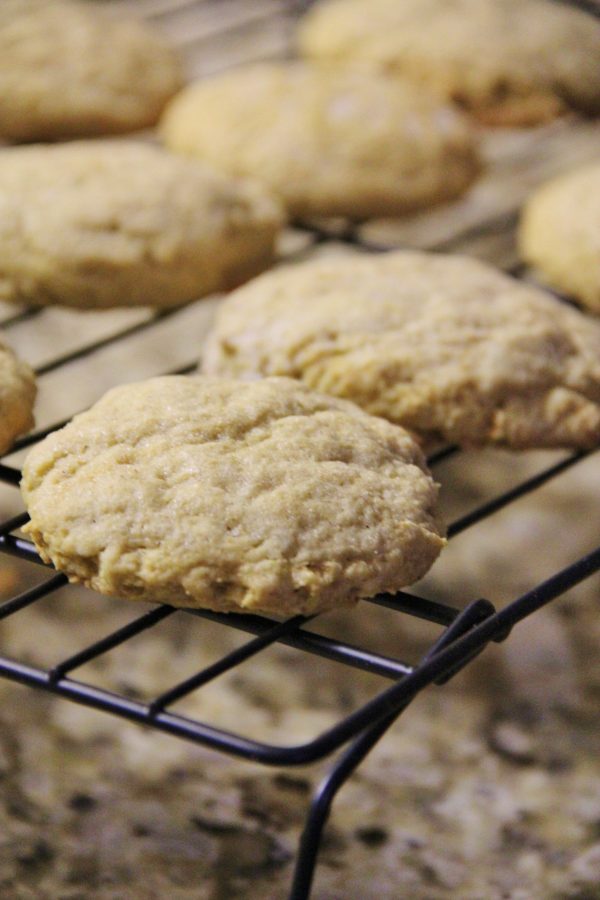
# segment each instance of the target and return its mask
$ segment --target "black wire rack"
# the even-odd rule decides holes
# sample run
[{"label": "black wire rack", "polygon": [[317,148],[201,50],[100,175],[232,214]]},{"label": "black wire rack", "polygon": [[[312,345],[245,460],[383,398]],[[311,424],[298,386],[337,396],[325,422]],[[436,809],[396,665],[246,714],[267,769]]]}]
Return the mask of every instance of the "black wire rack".
[{"label": "black wire rack", "polygon": [[[313,763],[341,749],[333,765],[312,799],[298,853],[290,900],[300,900],[309,896],[322,831],[337,791],[398,716],[425,686],[444,683],[480,652],[491,641],[503,641],[515,624],[600,569],[600,546],[497,611],[489,600],[479,599],[461,609],[406,592],[379,595],[369,600],[403,615],[420,618],[434,625],[429,652],[414,664],[316,633],[310,627],[310,620],[299,616],[280,623],[258,615],[222,614],[206,610],[180,610],[163,604],[133,619],[130,623],[77,651],[47,670],[20,661],[0,656],[0,676],[39,689],[237,757],[273,766],[297,766]],[[276,642],[380,676],[393,682],[366,703],[305,744],[287,746],[264,743],[169,710],[173,704],[247,660],[258,657],[260,652]],[[173,615],[191,615],[251,634],[253,638],[214,663],[165,690],[146,703],[71,677],[81,667]],[[450,539],[580,462],[588,453],[567,453],[564,458],[482,504],[449,525],[448,534]],[[165,317],[177,313],[170,310],[50,361],[36,371],[39,377],[139,332],[159,325]],[[18,534],[27,517],[26,512],[0,523],[0,551],[44,567],[31,542]],[[0,604],[0,620],[16,614],[67,585],[65,575],[53,573],[34,587]],[[335,239],[372,254],[383,249],[363,242],[352,227]],[[65,423],[61,422],[24,437],[12,448],[11,453],[32,445]],[[14,466],[0,461],[0,481],[17,488],[21,472]],[[36,310],[25,310],[6,319],[0,325],[7,331],[17,322],[37,316]],[[431,468],[461,451],[456,447],[444,448],[429,459]],[[303,226],[310,231],[312,245],[324,244],[330,237],[326,230]],[[193,371],[194,365],[178,367],[178,374]]]},{"label": "black wire rack", "polygon": [[[221,614],[206,610],[186,610],[160,605],[46,669],[21,661],[0,655],[0,676],[225,753],[270,766],[298,766],[314,763],[337,752],[332,766],[314,794],[307,812],[289,896],[290,900],[309,898],[323,828],[337,792],[391,725],[425,687],[445,683],[493,641],[503,641],[517,623],[600,569],[600,546],[498,610],[486,598],[452,606],[406,592],[380,595],[367,601],[387,608],[402,616],[416,617],[431,623],[430,648],[420,660],[412,663],[312,631],[309,619],[298,616],[281,623],[257,615]],[[252,658],[260,666],[260,652],[277,643],[385,678],[388,683],[374,697],[304,744],[286,745],[265,743],[172,711],[173,704]],[[73,677],[75,670],[175,615],[190,615],[250,634],[251,639],[202,670],[167,688],[146,703]],[[450,539],[485,519],[574,466],[591,454],[571,453],[508,490],[494,496],[450,524],[448,534]],[[98,351],[154,328],[181,310],[168,310],[60,355],[36,370],[39,379],[71,363],[92,358]],[[368,254],[390,249],[361,239],[359,228],[350,225],[330,232],[327,228],[306,224],[298,226],[313,249],[332,240]],[[0,604],[0,620],[18,613],[67,586],[67,578],[47,567],[48,575],[37,585]],[[28,516],[24,513],[0,523],[0,552],[20,558],[33,566],[45,566],[31,543],[18,533]],[[0,320],[0,329],[7,332],[28,321],[34,327],[41,310],[25,308]],[[57,422],[17,441],[10,454],[33,445],[66,422]],[[0,482],[17,489],[21,472],[5,460],[0,462]],[[432,468],[461,451],[454,446],[439,450],[428,462]],[[489,222],[476,226],[478,234],[494,228],[498,223]],[[195,364],[178,366],[177,373],[193,372]],[[510,272],[516,278],[525,274],[517,265]],[[436,249],[453,250],[450,241]],[[306,247],[286,259],[306,253]]]}]

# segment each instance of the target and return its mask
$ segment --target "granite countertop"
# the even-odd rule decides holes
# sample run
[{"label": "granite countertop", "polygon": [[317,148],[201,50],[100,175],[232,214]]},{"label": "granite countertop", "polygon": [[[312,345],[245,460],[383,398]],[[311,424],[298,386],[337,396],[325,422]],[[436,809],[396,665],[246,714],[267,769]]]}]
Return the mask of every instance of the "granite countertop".
[{"label": "granite countertop", "polygon": [[[425,690],[371,754],[337,798],[319,859],[313,900],[594,900],[600,896],[600,579],[597,575],[521,624],[504,644],[491,646],[447,686]],[[287,893],[300,830],[311,792],[327,766],[280,770],[242,762],[0,679],[0,897],[4,900],[281,900]],[[597,544],[600,492],[596,457],[592,456],[541,489],[454,539],[417,592],[461,606],[483,595],[500,606],[590,550]],[[456,203],[395,222],[368,222],[358,233],[389,246],[451,246],[509,268],[515,263],[514,227],[520,202],[539,181],[597,155],[599,123],[570,118],[530,131],[481,132],[489,168],[472,192]],[[381,679],[277,646],[177,705],[180,711],[267,741],[289,743],[308,740],[382,688]],[[195,360],[217,304],[216,297],[190,306],[167,321],[43,376],[37,412],[39,428],[88,405],[113,383],[144,377]],[[226,17],[221,4],[186,0],[112,0],[110,8],[149,16],[180,45],[195,76],[247,59],[281,55],[290,33],[289,5],[280,0],[229,3]],[[150,697],[240,643],[239,633],[178,613],[156,628],[83,668],[77,675],[136,697]],[[136,616],[141,606],[107,599],[73,587],[0,623],[0,652],[46,666]],[[449,519],[545,466],[561,454],[484,452],[458,455],[436,469]],[[50,310],[11,329],[12,345],[34,365],[144,319],[146,310],[99,313]],[[433,627],[363,602],[355,611],[324,615],[315,625],[324,631],[414,662],[433,640]],[[0,600],[13,595],[40,575],[24,564],[1,557]],[[22,509],[15,489],[0,488],[2,519]],[[283,253],[302,250],[308,236],[289,231],[282,245]],[[335,239],[318,252],[346,252]]]},{"label": "granite countertop", "polygon": [[[449,685],[424,692],[369,757],[338,798],[322,850],[314,895],[319,900],[410,897],[416,900],[451,898],[592,898],[600,896],[600,761],[598,757],[600,673],[597,662],[600,639],[600,605],[597,576],[520,625],[503,645],[491,647]],[[0,896],[8,898],[233,898],[284,898],[306,804],[323,767],[268,771],[30,690],[0,681]],[[579,555],[589,542],[589,524],[597,515],[599,489],[592,490],[593,458],[450,546],[421,589],[429,596],[455,601],[485,594],[500,602]],[[308,739],[381,687],[381,680],[280,647],[269,651],[179,705],[182,712],[271,741],[290,743]],[[184,612],[80,671],[81,676],[139,697],[149,696],[240,641],[232,630],[202,623],[192,630]],[[74,589],[3,622],[0,634],[4,652],[45,665],[132,617],[140,608]],[[323,616],[323,630],[414,660],[431,639],[431,627],[363,603],[355,611]],[[479,455],[479,464],[446,472],[448,510],[476,502],[482,487],[524,475],[538,460],[491,451]]]}]

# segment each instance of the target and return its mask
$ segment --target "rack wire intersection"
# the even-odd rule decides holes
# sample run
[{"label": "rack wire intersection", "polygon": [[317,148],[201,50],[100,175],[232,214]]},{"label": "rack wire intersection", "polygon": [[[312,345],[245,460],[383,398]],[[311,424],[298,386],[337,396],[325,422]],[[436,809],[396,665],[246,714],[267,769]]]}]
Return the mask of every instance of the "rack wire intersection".
[{"label": "rack wire intersection", "polygon": [[[290,900],[305,900],[309,898],[322,831],[337,792],[371,749],[420,691],[432,684],[442,685],[493,641],[505,640],[513,626],[600,569],[600,546],[497,611],[489,600],[480,599],[453,607],[405,592],[374,597],[371,601],[403,615],[424,619],[437,627],[429,651],[414,664],[319,634],[310,628],[310,620],[299,616],[281,623],[255,615],[227,615],[205,610],[178,610],[164,604],[134,618],[129,624],[78,650],[48,670],[0,655],[0,676],[237,757],[272,766],[298,766],[316,762],[338,751],[332,767],[315,793],[307,814],[294,871]],[[259,654],[275,642],[380,676],[390,682],[372,699],[305,744],[285,746],[264,743],[169,710],[175,702]],[[214,663],[145,702],[112,692],[72,676],[79,667],[175,615],[190,615],[249,633],[252,638]],[[477,507],[449,526],[450,539],[587,458],[589,453],[566,453],[563,459]],[[179,312],[171,309],[51,360],[37,371],[38,378],[155,326]],[[48,577],[32,588],[0,604],[0,620],[14,615],[67,586],[67,578],[48,569]],[[27,518],[25,513],[0,523],[0,553],[16,556],[35,566],[45,566],[31,543],[18,533]],[[333,239],[372,254],[389,249],[364,241],[354,227],[332,233],[322,227],[306,224],[297,226],[309,235],[312,248]],[[29,320],[34,324],[41,311],[27,308],[0,320],[0,329],[7,331]],[[34,444],[66,422],[58,422],[18,441],[10,454]],[[17,488],[20,478],[18,468],[0,461],[0,482]],[[460,451],[449,446],[429,459],[432,467]],[[493,229],[497,223],[491,221],[477,227],[478,234]],[[194,364],[179,366],[177,373],[193,372]],[[516,277],[523,275],[520,266],[510,272]],[[442,249],[453,249],[446,240]]]},{"label": "rack wire intersection", "polygon": [[[280,623],[256,615],[228,615],[205,610],[178,610],[163,604],[133,619],[129,624],[77,651],[49,669],[37,668],[23,662],[0,656],[0,676],[51,693],[231,755],[272,766],[297,766],[312,763],[344,748],[314,796],[306,819],[289,900],[302,900],[309,897],[322,830],[337,791],[389,727],[422,689],[433,683],[441,685],[483,650],[488,642],[503,640],[516,623],[600,569],[600,546],[497,612],[488,600],[479,599],[460,609],[405,592],[378,596],[369,601],[443,627],[425,657],[415,665],[312,632],[309,619],[298,616]],[[263,743],[168,710],[172,704],[277,642],[378,675],[394,682],[375,697],[308,742],[300,745],[284,746]],[[175,613],[202,618],[252,634],[253,638],[216,662],[144,703],[74,678],[71,674],[84,664],[151,628]],[[588,453],[572,453],[523,482],[475,508],[448,527],[450,539],[581,461]],[[19,529],[27,520],[26,512],[0,524],[0,551],[44,567],[31,542],[19,535]],[[54,573],[34,587],[0,604],[0,620],[13,615],[66,586],[66,576]],[[44,365],[37,377],[131,335],[131,327]],[[20,479],[19,469],[0,462],[0,482],[16,487]],[[31,445],[65,423],[60,423],[19,440],[11,452]],[[341,239],[369,253],[383,249],[361,243],[355,232],[348,231]],[[429,459],[432,467],[460,451],[449,446]],[[35,318],[35,311],[27,311],[2,323],[5,328],[26,317]],[[139,331],[159,323],[166,316],[159,314],[134,329]],[[313,243],[321,243],[329,239],[326,231],[313,230]],[[193,371],[193,365],[179,367],[178,372]]]}]

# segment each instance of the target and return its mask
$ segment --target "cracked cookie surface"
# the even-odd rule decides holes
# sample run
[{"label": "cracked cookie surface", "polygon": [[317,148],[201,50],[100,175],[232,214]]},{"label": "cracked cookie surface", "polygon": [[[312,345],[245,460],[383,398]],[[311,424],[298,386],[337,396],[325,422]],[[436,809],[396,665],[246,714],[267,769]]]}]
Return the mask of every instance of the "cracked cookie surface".
[{"label": "cracked cookie surface", "polygon": [[98,8],[99,4],[72,2],[68,0],[2,0],[0,10],[0,136],[12,141],[50,140],[126,132],[155,124],[165,103],[182,85],[182,76],[176,56],[160,35],[138,22],[117,20]]},{"label": "cracked cookie surface", "polygon": [[267,273],[230,295],[220,309],[205,348],[203,366],[205,373],[247,378],[275,375],[301,378],[310,388],[351,400],[368,411],[404,426],[428,442],[444,440],[465,445],[499,444],[515,448],[590,447],[600,443],[600,324],[538,289],[525,285],[474,259],[413,251],[319,259]]},{"label": "cracked cookie surface", "polygon": [[314,60],[345,66],[362,66],[423,83],[444,97],[454,100],[482,121],[494,125],[531,125],[551,119],[571,107],[594,113],[600,109],[600,23],[596,18],[566,4],[535,0],[371,0],[332,0],[316,6],[300,25],[299,42],[301,53]]},{"label": "cracked cookie surface", "polygon": [[195,161],[186,160],[151,145],[130,141],[80,141],[62,145],[7,148],[0,157],[0,300],[38,305],[59,304],[87,308],[145,305],[159,307],[175,306],[238,284],[265,268],[272,260],[274,240],[283,219],[279,205],[257,185],[244,180],[228,178]]},{"label": "cracked cookie surface", "polygon": [[434,515],[438,489],[427,470],[419,447],[404,430],[367,414],[352,404],[312,392],[289,378],[243,382],[202,377],[169,376],[113,389],[89,410],[39,444],[26,458],[22,488],[31,520],[25,529],[44,558],[76,580],[104,593],[183,606],[284,615],[310,614],[407,585],[425,574],[445,543]]},{"label": "cracked cookie surface", "polygon": [[467,121],[457,111],[420,88],[373,74],[323,71],[299,63],[250,65],[188,86],[168,105],[159,127],[169,148],[201,159],[230,174],[253,176],[264,183],[280,198],[293,216],[343,216],[351,218],[397,215],[451,199],[463,193],[479,173],[480,165],[475,139]]}]

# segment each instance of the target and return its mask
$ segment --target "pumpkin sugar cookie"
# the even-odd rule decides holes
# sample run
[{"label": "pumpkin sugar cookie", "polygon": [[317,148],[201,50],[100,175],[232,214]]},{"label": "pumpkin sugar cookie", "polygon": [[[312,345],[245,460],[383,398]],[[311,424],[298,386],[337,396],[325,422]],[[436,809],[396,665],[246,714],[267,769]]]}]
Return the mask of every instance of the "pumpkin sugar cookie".
[{"label": "pumpkin sugar cookie", "polygon": [[34,423],[32,410],[36,394],[34,374],[28,365],[17,358],[13,352],[4,344],[0,342],[0,454],[7,452],[15,439],[31,429]]},{"label": "pumpkin sugar cookie", "polygon": [[591,311],[600,314],[600,160],[562,175],[536,190],[524,206],[519,232],[519,245],[523,259],[535,267],[545,281],[551,286],[577,300]]},{"label": "pumpkin sugar cookie", "polygon": [[120,133],[151,126],[156,122],[165,103],[183,85],[182,72],[174,52],[157,32],[140,23],[115,18],[100,8],[100,4],[70,0],[2,0],[0,7],[0,137],[10,141],[39,141]]},{"label": "pumpkin sugar cookie", "polygon": [[89,410],[36,446],[25,461],[22,489],[31,520],[24,530],[32,537],[42,557],[68,576],[101,592],[130,598],[225,611],[261,612],[282,616],[316,613],[386,591],[393,591],[424,576],[445,543],[435,513],[437,490],[417,443],[403,430],[346,402],[314,393],[295,380],[271,379],[249,382],[213,378],[170,376],[115,388]]},{"label": "pumpkin sugar cookie", "polygon": [[324,71],[298,63],[269,63],[242,67],[188,86],[167,107],[159,127],[168,148],[202,160],[229,174],[250,176],[264,183],[283,203],[293,217],[336,216],[358,219],[399,215],[461,196],[477,176],[481,167],[474,135],[466,119],[457,111],[420,88],[371,74]]},{"label": "pumpkin sugar cookie", "polygon": [[267,273],[230,295],[220,308],[204,352],[203,366],[205,373],[242,378],[277,375],[299,378],[313,389],[353,401],[366,410],[401,425],[419,435],[428,445],[442,440],[467,446],[497,444],[515,448],[590,447],[600,443],[600,324],[538,289],[521,283],[472,258],[411,251],[321,259]]},{"label": "pumpkin sugar cookie", "polygon": [[316,5],[301,22],[298,38],[300,52],[313,61],[346,68],[364,68],[411,80],[458,104],[486,124],[525,127],[549,120],[571,108],[593,113],[600,111],[600,20],[568,4],[546,0],[331,0]]},{"label": "pumpkin sugar cookie", "polygon": [[158,147],[140,142],[108,140],[9,148],[0,153],[0,299],[38,306],[58,304],[91,309],[121,306],[172,307],[191,301],[209,293],[234,287],[267,267],[273,259],[275,239],[283,221],[280,206],[259,185],[220,174],[195,161],[185,160]]}]

